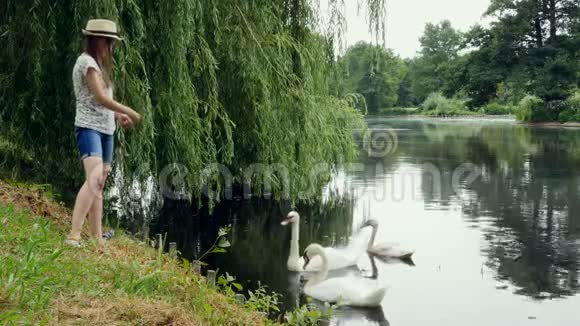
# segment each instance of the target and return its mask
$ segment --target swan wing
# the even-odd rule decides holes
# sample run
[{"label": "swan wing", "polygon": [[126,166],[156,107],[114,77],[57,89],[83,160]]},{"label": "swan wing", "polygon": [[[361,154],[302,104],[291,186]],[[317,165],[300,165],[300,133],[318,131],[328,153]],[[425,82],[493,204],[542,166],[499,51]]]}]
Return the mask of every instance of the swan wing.
[{"label": "swan wing", "polygon": [[[331,270],[342,269],[356,264],[355,255],[350,254],[348,250],[342,249],[337,249],[330,247],[325,247],[324,249],[328,264],[328,269]],[[320,271],[322,268],[322,258],[319,256],[314,256],[306,267],[306,271]],[[304,261],[303,257],[299,257],[298,263],[301,267],[304,265]]]},{"label": "swan wing", "polygon": [[340,305],[356,306],[361,307],[370,307],[379,306],[386,292],[386,287],[381,285],[377,281],[352,276],[354,277],[345,277],[328,279],[317,284],[305,287],[304,292],[308,295],[318,300],[325,302],[336,303]]},{"label": "swan wing", "polygon": [[383,242],[373,245],[373,249],[374,248],[377,250],[388,250],[392,248],[398,247],[400,246],[398,243],[394,242]]},{"label": "swan wing", "polygon": [[353,252],[347,249],[337,249],[329,247],[325,247],[325,253],[327,258],[329,270],[340,269],[345,268],[349,266],[355,265],[357,260],[357,255]]},{"label": "swan wing", "polygon": [[[344,268],[356,265],[358,260],[367,248],[367,244],[370,238],[370,233],[361,231],[353,237],[352,241],[347,246],[338,248],[328,247],[323,247],[327,258],[328,268],[330,270],[345,269]],[[311,260],[306,268],[306,271],[318,271],[322,269],[322,260],[319,256],[315,256]],[[298,264],[303,268],[304,260],[300,257]]]},{"label": "swan wing", "polygon": [[402,248],[398,246],[391,246],[388,244],[379,244],[375,246],[368,250],[369,253],[379,256],[379,257],[390,258],[406,259],[411,257],[415,251]]},{"label": "swan wing", "polygon": [[372,233],[370,229],[363,229],[353,235],[352,239],[346,247],[347,250],[355,252],[360,254],[364,252],[364,251],[367,247]]}]

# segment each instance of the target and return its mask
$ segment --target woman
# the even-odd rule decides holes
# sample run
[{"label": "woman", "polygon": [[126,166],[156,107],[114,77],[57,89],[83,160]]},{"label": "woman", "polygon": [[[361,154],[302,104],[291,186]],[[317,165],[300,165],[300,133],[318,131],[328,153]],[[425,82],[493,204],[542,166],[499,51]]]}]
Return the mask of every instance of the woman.
[{"label": "woman", "polygon": [[84,51],[78,58],[73,70],[73,81],[76,100],[76,115],[75,120],[76,138],[85,172],[85,181],[78,193],[73,211],[72,224],[72,229],[65,243],[76,247],[80,246],[81,232],[85,217],[89,215],[91,235],[101,242],[102,237],[103,188],[112,163],[114,134],[116,127],[115,119],[124,127],[129,127],[139,122],[141,117],[137,112],[113,99],[113,86],[111,78],[113,59],[113,45],[116,40],[121,40],[118,34],[116,24],[108,20],[97,19],[88,21],[86,29],[82,31],[85,36],[85,46]]}]

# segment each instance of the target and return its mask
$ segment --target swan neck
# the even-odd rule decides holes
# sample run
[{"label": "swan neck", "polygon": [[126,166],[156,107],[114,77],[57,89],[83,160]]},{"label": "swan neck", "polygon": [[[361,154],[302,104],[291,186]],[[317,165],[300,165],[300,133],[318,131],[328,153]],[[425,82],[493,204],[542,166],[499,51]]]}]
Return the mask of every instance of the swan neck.
[{"label": "swan neck", "polygon": [[319,254],[319,255],[321,259],[322,263],[320,271],[316,273],[314,277],[310,280],[309,280],[305,286],[309,286],[314,285],[323,281],[326,280],[328,273],[329,270],[328,261],[325,253],[323,249]]},{"label": "swan neck", "polygon": [[299,224],[297,220],[296,222],[292,223],[291,230],[291,240],[290,253],[290,257],[296,258],[296,260],[299,256]]},{"label": "swan neck", "polygon": [[368,249],[371,249],[373,247],[377,232],[378,227],[373,225],[372,228],[372,232],[368,245]]}]

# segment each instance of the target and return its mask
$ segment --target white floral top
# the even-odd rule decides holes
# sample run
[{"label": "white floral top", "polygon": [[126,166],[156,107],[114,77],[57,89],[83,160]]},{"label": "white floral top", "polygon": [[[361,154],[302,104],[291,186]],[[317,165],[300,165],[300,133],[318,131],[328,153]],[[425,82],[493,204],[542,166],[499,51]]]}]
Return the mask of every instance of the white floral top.
[{"label": "white floral top", "polygon": [[[72,75],[76,100],[76,109],[75,126],[78,127],[92,129],[108,135],[113,135],[116,127],[114,113],[113,111],[108,109],[97,102],[94,96],[89,89],[86,77],[89,68],[93,68],[101,75],[101,70],[94,58],[87,53],[83,53],[78,58],[73,69],[73,75]],[[107,96],[113,98],[113,92],[112,87],[106,87],[103,80],[103,84]]]}]

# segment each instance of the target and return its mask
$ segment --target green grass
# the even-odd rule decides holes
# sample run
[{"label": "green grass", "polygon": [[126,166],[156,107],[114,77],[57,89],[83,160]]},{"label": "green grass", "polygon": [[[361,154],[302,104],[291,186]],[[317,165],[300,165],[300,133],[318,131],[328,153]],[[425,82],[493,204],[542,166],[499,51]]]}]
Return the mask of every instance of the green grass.
[{"label": "green grass", "polygon": [[[187,267],[128,236],[122,234],[103,246],[88,242],[82,249],[75,249],[63,246],[64,235],[68,226],[18,208],[13,203],[7,204],[5,194],[0,193],[0,305],[0,325],[43,324],[89,324],[93,325],[132,324],[225,325],[257,325],[268,323],[255,311],[246,306],[235,306],[233,296],[220,293],[218,289],[207,284],[203,278],[190,273]],[[0,183],[0,191],[7,189]]]},{"label": "green grass", "polygon": [[333,308],[328,306],[323,314],[309,303],[282,315],[278,307],[280,295],[267,292],[265,286],[249,293],[249,298],[242,304],[236,303],[236,294],[244,291],[229,274],[219,276],[215,286],[208,284],[204,277],[192,273],[189,262],[167,255],[120,231],[116,237],[104,245],[89,241],[80,249],[64,246],[63,241],[70,226],[70,211],[61,204],[56,202],[50,187],[44,186],[0,181],[0,325],[53,325],[57,324],[94,325],[276,325],[263,316],[270,316],[289,325],[316,325],[320,319],[327,319]]}]

